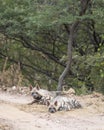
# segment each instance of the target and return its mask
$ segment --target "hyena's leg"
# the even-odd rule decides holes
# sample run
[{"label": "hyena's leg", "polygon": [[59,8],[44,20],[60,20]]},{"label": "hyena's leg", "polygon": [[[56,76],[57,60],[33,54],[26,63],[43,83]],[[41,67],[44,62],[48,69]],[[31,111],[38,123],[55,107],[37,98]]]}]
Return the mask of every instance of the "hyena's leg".
[{"label": "hyena's leg", "polygon": [[33,101],[27,104],[27,105],[31,105],[40,101],[36,100],[35,98]]}]

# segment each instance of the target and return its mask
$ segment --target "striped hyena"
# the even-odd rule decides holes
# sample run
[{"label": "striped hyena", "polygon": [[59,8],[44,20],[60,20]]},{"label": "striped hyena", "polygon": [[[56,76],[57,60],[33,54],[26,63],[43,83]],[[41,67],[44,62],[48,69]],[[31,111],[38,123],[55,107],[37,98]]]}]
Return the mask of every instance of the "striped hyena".
[{"label": "striped hyena", "polygon": [[56,113],[54,112],[63,110],[68,111],[72,109],[79,108],[81,108],[81,105],[76,99],[67,97],[65,96],[56,96],[56,97],[49,101],[47,101],[48,111],[51,113]]},{"label": "striped hyena", "polygon": [[42,90],[38,84],[33,88],[32,87],[31,94],[34,100],[30,103],[28,104],[34,104],[32,103],[38,102],[38,103],[46,105],[46,103],[47,101],[52,99],[54,96],[55,95],[51,92],[47,90],[43,89]]}]

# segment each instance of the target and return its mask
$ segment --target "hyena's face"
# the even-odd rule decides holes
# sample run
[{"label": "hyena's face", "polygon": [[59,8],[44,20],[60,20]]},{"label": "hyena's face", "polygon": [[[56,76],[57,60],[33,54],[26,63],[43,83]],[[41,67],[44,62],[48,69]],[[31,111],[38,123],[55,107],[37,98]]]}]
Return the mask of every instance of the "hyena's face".
[{"label": "hyena's face", "polygon": [[40,90],[39,86],[34,87],[31,91],[31,94],[33,98],[37,100],[41,100],[42,97],[39,93],[39,88]]},{"label": "hyena's face", "polygon": [[57,101],[53,102],[51,102],[47,101],[48,111],[51,113],[56,113],[54,112],[58,111],[58,106]]}]

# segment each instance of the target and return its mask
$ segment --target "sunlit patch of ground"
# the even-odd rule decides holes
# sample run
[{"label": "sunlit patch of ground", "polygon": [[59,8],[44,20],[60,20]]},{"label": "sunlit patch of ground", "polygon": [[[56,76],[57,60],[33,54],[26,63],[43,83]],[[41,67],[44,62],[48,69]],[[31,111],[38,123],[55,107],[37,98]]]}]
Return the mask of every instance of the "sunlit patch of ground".
[{"label": "sunlit patch of ground", "polygon": [[48,110],[47,106],[38,104],[34,104],[32,105],[18,105],[17,107],[23,111],[30,112],[37,112],[44,113],[48,112]]}]

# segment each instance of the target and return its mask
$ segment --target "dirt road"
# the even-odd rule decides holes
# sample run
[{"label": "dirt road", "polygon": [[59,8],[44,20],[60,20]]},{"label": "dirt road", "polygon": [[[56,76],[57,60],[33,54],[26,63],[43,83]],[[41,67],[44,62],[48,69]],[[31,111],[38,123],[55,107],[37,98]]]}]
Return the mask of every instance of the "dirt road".
[{"label": "dirt road", "polygon": [[[89,97],[80,98],[82,103],[84,102],[84,98],[87,100],[85,100],[87,105],[83,108],[82,109],[78,109],[66,112],[58,112],[54,114],[51,114],[47,112],[47,107],[42,105],[39,105],[35,104],[31,106],[27,105],[26,104],[30,102],[32,99],[32,98],[28,96],[12,95],[4,93],[0,93],[0,130],[71,130],[104,130],[104,102],[102,98],[103,97],[97,97],[93,98]],[[94,102],[97,101],[96,103]]]}]

